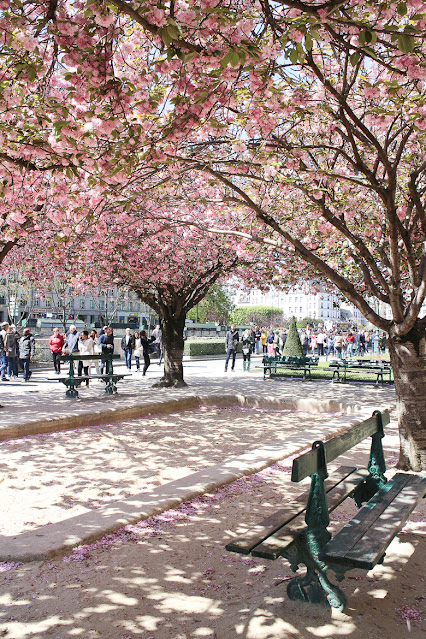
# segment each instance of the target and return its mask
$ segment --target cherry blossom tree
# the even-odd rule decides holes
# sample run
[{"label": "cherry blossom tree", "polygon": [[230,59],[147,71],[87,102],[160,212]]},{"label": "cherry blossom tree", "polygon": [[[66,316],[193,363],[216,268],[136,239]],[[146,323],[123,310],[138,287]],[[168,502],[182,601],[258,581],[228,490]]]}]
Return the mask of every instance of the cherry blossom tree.
[{"label": "cherry blossom tree", "polygon": [[[55,162],[46,173],[52,194],[66,199],[53,213],[53,218],[80,222],[94,206],[105,207],[105,190],[125,211],[132,210],[140,189],[156,181],[170,184],[180,171],[198,171],[205,176],[206,188],[234,211],[240,206],[241,219],[231,227],[243,248],[248,240],[263,243],[285,259],[290,271],[321,275],[342,291],[372,323],[388,332],[397,393],[401,442],[401,468],[424,468],[426,419],[425,396],[424,320],[419,317],[426,290],[424,189],[425,167],[425,12],[421,0],[404,3],[346,0],[317,2],[297,0],[258,1],[218,0],[127,2],[123,0],[18,3],[13,0],[1,4],[6,51],[6,82],[2,91],[12,93],[22,74],[32,87],[33,103],[25,118],[31,123],[14,139],[14,118],[4,117],[4,137],[14,159],[4,158],[7,165],[33,172]],[[204,225],[230,236],[229,216],[224,209],[212,207]],[[391,306],[392,320],[378,313],[374,299]],[[14,242],[26,218],[19,218],[12,233]],[[23,50],[30,51],[31,69],[23,59]],[[38,91],[42,78],[48,80],[46,93]],[[40,204],[34,196],[29,211]],[[38,129],[44,132],[39,143]]]},{"label": "cherry blossom tree", "polygon": [[[238,238],[266,243],[292,263],[294,272],[319,275],[339,289],[373,324],[388,332],[398,405],[401,449],[400,467],[418,470],[425,466],[426,406],[425,319],[420,316],[426,292],[425,202],[425,33],[426,19],[422,3],[414,0],[405,4],[345,2],[267,2],[239,5],[223,2],[199,2],[179,22],[179,11],[172,14],[178,32],[169,31],[171,4],[159,3],[155,14],[160,35],[165,27],[172,41],[162,38],[170,57],[157,62],[170,107],[161,122],[149,121],[156,143],[150,150],[149,159],[175,170],[178,164],[209,176],[208,189],[222,185],[222,200],[253,214],[252,219],[244,213],[233,229]],[[230,237],[229,225],[220,222],[215,210],[207,226]],[[390,307],[392,320],[379,312],[376,300]]]}]

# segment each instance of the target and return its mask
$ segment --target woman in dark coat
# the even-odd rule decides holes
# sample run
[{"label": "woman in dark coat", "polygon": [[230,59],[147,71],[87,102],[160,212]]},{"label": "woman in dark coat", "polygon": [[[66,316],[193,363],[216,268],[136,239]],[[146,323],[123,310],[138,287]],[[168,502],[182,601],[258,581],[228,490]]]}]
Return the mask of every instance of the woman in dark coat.
[{"label": "woman in dark coat", "polygon": [[155,340],[155,335],[148,338],[145,330],[140,332],[140,337],[143,355],[144,361],[143,371],[142,373],[145,377],[147,369],[150,365],[150,358],[149,354],[150,346]]}]

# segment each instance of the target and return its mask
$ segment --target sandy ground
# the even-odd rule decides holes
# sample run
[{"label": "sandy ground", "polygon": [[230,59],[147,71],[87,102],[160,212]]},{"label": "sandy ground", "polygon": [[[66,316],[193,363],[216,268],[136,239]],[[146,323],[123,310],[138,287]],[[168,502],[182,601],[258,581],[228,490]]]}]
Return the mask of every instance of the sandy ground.
[{"label": "sandy ground", "polygon": [[[351,571],[341,586],[350,601],[344,613],[324,607],[289,602],[284,590],[292,571],[284,560],[270,562],[225,552],[224,546],[232,537],[274,511],[300,491],[300,487],[289,483],[290,460],[285,460],[263,471],[134,526],[129,526],[91,545],[77,548],[68,556],[54,561],[15,566],[0,563],[0,635],[10,639],[70,639],[75,637],[113,639],[316,639],[387,639],[393,637],[419,639],[424,636],[426,628],[424,617],[425,509],[423,505],[418,508],[399,537],[389,548],[384,564],[369,572]],[[136,475],[139,491],[144,481],[164,481],[171,476],[161,474],[162,454],[172,455],[167,464],[168,470],[193,469],[198,460],[212,463],[256,446],[260,441],[273,440],[277,425],[271,423],[276,417],[269,410],[258,434],[247,427],[247,414],[233,409],[216,415],[208,432],[201,439],[197,430],[205,412],[161,417],[166,425],[187,428],[188,445],[183,450],[177,446],[176,430],[153,440],[149,475]],[[7,443],[24,446],[20,453],[15,449],[14,465],[32,462],[41,475],[51,466],[57,481],[63,461],[58,446],[66,447],[67,461],[61,474],[69,474],[74,463],[78,477],[75,484],[62,484],[61,496],[53,498],[53,505],[70,491],[79,508],[79,490],[83,495],[83,481],[92,481],[81,461],[83,455],[92,457],[100,451],[99,466],[106,465],[108,443],[119,457],[120,467],[128,454],[128,465],[146,454],[147,434],[142,445],[137,443],[139,428],[132,422],[123,435],[123,425],[96,429],[101,438],[94,450],[88,448],[94,429]],[[333,514],[333,529],[341,526],[354,511],[351,501]],[[390,468],[396,462],[394,433],[387,437],[387,461]],[[97,475],[97,491],[113,480],[112,468]],[[368,454],[368,444],[361,444],[356,451],[357,460]],[[237,422],[235,433],[226,435],[226,444],[219,434]],[[51,451],[50,461],[37,459],[35,445],[40,445],[39,458]],[[151,433],[155,433],[155,423],[139,419]],[[92,497],[86,495],[82,500],[85,505]],[[349,463],[348,458],[339,458],[339,463]],[[71,451],[75,446],[77,455],[71,459]]]},{"label": "sandy ground", "polygon": [[[1,511],[0,534],[11,535],[74,516],[105,503],[126,497],[178,478],[276,440],[277,436],[284,439],[287,434],[330,419],[331,415],[312,413],[236,408],[205,408],[107,425],[43,435],[32,436],[0,443]],[[184,442],[184,446],[176,446],[177,437]]]}]

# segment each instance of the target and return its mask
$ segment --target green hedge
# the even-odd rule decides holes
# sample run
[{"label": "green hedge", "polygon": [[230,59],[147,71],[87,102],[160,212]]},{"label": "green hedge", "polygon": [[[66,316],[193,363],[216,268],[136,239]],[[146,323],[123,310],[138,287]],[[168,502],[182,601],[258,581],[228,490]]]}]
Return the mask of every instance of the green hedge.
[{"label": "green hedge", "polygon": [[[221,355],[225,356],[225,338],[220,339],[212,338],[197,339],[191,338],[185,341],[184,351],[184,355],[193,356],[216,355]],[[237,348],[237,352],[241,353],[242,346],[241,339]]]}]

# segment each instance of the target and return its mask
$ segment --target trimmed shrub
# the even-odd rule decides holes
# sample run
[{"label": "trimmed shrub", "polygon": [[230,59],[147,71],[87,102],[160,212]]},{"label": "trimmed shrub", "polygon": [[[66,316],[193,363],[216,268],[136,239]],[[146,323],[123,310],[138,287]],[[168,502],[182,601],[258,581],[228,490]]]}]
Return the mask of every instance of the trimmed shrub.
[{"label": "trimmed shrub", "polygon": [[[184,350],[184,355],[193,356],[220,355],[225,356],[225,339],[214,339],[216,338],[208,339],[209,338],[199,339],[190,338],[185,341]],[[240,341],[237,347],[237,352],[241,352],[242,346],[240,334]]]},{"label": "trimmed shrub", "polygon": [[296,318],[294,316],[291,321],[286,341],[284,347],[283,352],[283,356],[290,356],[303,357],[304,353],[297,328],[296,322]]}]

